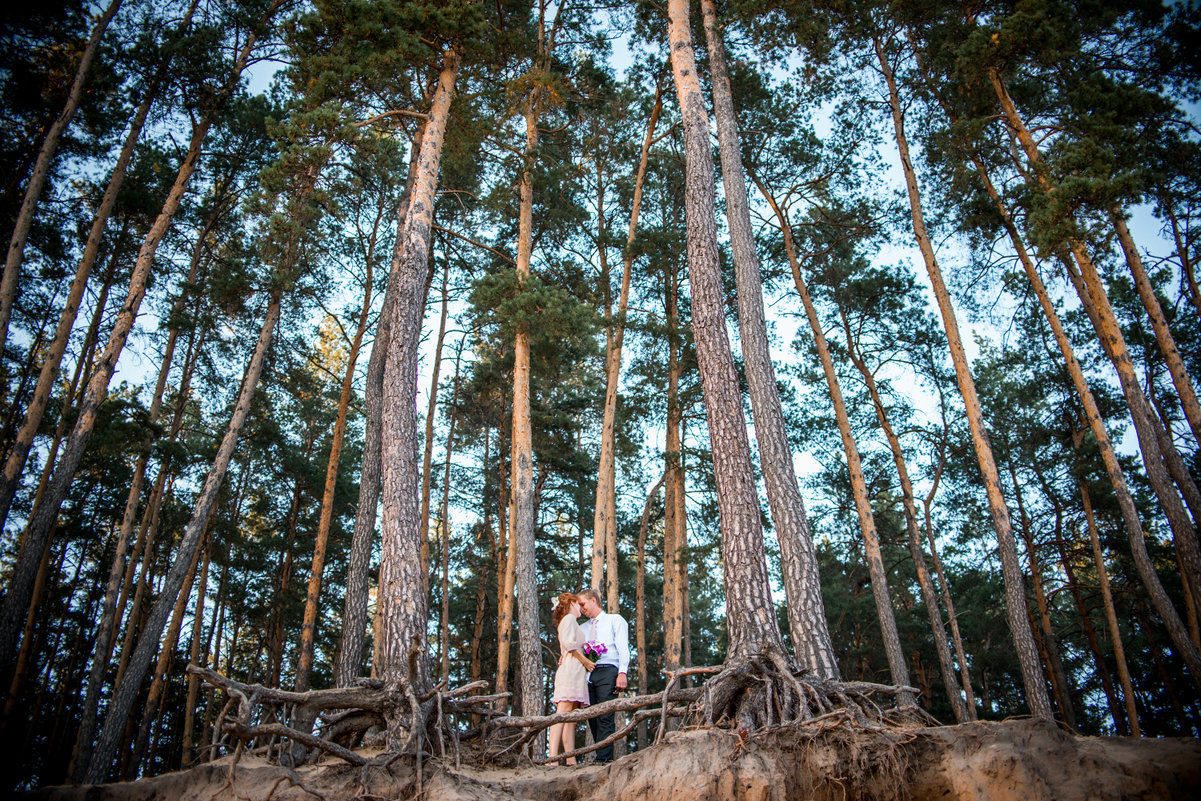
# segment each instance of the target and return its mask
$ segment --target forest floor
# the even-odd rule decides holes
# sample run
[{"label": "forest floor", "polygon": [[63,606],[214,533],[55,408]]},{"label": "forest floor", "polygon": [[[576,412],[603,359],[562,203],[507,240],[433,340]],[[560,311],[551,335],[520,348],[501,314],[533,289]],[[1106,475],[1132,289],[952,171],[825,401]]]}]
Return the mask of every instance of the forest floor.
[{"label": "forest floor", "polygon": [[[1029,719],[924,728],[874,729],[778,727],[746,738],[728,730],[694,729],[668,734],[662,743],[604,765],[485,767],[425,760],[420,775],[411,756],[384,766],[355,767],[329,759],[293,770],[246,756],[235,765],[228,758],[170,774],[117,785],[46,787],[25,795],[31,801],[362,801],[420,798],[424,801],[770,801],[848,801],[855,798],[865,801],[1086,801],[1201,798],[1201,740],[1189,738],[1141,739],[1073,736],[1052,724]],[[379,754],[366,750],[359,752],[368,759]]]}]

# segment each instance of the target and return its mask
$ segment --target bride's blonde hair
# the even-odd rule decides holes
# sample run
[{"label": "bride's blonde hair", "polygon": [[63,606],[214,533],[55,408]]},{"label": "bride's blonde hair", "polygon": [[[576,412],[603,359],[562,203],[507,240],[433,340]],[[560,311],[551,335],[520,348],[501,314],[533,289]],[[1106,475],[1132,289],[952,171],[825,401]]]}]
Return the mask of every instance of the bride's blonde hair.
[{"label": "bride's blonde hair", "polygon": [[569,592],[563,592],[558,596],[556,604],[552,612],[552,622],[556,628],[563,618],[569,613],[571,604],[577,602],[578,598],[576,594]]}]

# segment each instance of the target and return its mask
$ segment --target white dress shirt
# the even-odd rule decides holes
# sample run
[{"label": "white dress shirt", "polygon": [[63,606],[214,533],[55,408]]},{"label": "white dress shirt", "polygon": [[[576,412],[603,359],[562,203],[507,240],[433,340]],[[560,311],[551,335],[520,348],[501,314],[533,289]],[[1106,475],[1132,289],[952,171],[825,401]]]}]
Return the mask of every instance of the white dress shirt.
[{"label": "white dress shirt", "polygon": [[616,666],[619,673],[628,673],[630,654],[628,639],[628,623],[619,615],[602,612],[598,617],[591,620],[583,627],[587,641],[595,641],[606,646],[606,652],[595,661],[597,666],[604,665]]}]

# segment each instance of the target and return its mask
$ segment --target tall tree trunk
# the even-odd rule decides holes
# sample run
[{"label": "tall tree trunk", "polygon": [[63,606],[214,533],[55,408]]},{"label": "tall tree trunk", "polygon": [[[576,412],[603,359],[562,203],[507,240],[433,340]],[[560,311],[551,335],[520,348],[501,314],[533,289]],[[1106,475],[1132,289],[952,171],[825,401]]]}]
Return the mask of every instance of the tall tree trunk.
[{"label": "tall tree trunk", "polygon": [[460,342],[456,355],[449,423],[445,451],[445,463],[443,491],[439,517],[441,528],[441,612],[439,641],[440,645],[441,661],[440,680],[445,685],[449,685],[449,552],[450,530],[448,512],[453,446],[455,429],[458,415],[459,375],[460,362],[464,343]]},{"label": "tall tree trunk", "polygon": [[[429,573],[429,530],[431,479],[434,424],[436,414],[443,343],[445,335],[448,306],[447,284],[449,273],[449,259],[443,269],[441,293],[442,298],[439,327],[436,339],[435,354],[431,367],[430,395],[425,422],[424,451],[423,458],[421,492],[420,532],[423,572]],[[432,262],[429,270],[435,269]]]},{"label": "tall tree trunk", "polygon": [[[739,331],[761,465],[780,550],[790,627],[796,651],[804,666],[826,680],[840,678],[825,616],[812,535],[797,483],[768,341],[759,261],[754,240],[736,116],[715,0],[700,0],[708,48],[714,109],[721,156],[722,176],[737,289]],[[908,684],[898,639],[888,651],[896,682]],[[884,623],[884,631],[895,633],[895,624]],[[884,579],[882,567],[878,575],[873,568],[873,581]],[[874,523],[870,523],[872,532],[868,539],[874,541]]]},{"label": "tall tree trunk", "polygon": [[672,67],[683,123],[686,166],[685,191],[689,277],[693,307],[692,324],[709,428],[720,520],[730,658],[744,657],[756,653],[785,654],[770,592],[759,507],[739,389],[725,323],[724,302],[718,259],[712,153],[710,149],[708,117],[696,70],[689,20],[689,0],[668,0],[668,30]]},{"label": "tall tree trunk", "polygon": [[[515,552],[513,548],[509,520],[511,516],[511,501],[508,478],[509,468],[506,464],[504,426],[505,411],[503,402],[498,429],[498,496],[496,501],[498,510],[498,535],[499,539],[497,571],[498,591],[497,657],[496,694],[503,694],[509,691],[508,679],[514,612]],[[505,700],[498,700],[498,708],[507,704]]]},{"label": "tall tree trunk", "polygon": [[[378,502],[381,486],[381,408],[386,355],[398,289],[396,270],[390,270],[369,359],[364,391],[364,442],[359,481],[359,494],[348,562],[342,629],[336,654],[334,669],[334,684],[339,687],[348,687],[363,670],[363,652],[366,638],[369,572]],[[398,226],[391,264],[399,263],[397,256],[403,243],[404,225],[413,188],[417,180],[421,135],[420,131],[411,146],[409,170],[397,215]]]},{"label": "tall tree trunk", "polygon": [[111,0],[106,10],[95,23],[83,52],[64,108],[48,131],[44,140],[24,195],[7,253],[3,276],[0,280],[0,352],[5,348],[12,307],[16,298],[18,279],[26,242],[57,147],[84,96],[84,90],[93,61],[104,33],[123,0]]},{"label": "tall tree trunk", "polygon": [[[117,619],[117,599],[126,567],[126,553],[136,520],[145,476],[151,453],[152,435],[148,433],[141,444],[141,450],[127,497],[104,598],[91,670],[87,682],[83,709],[81,713],[76,744],[78,756],[75,762],[77,767],[89,761],[95,727],[101,686],[111,659],[115,624]],[[214,209],[206,225],[199,231],[183,290],[172,306],[168,320],[178,321],[183,313],[189,294],[187,288],[196,284],[206,239],[220,215],[219,209]],[[157,425],[178,339],[179,325],[174,321],[170,329],[148,416],[149,427]]]},{"label": "tall tree trunk", "polygon": [[354,336],[350,345],[340,395],[324,481],[320,515],[310,575],[306,590],[306,599],[296,668],[295,691],[302,692],[309,690],[314,648],[315,633],[325,554],[333,518],[334,499],[354,380],[355,368],[368,323],[372,304],[374,251],[383,208],[377,216],[367,246],[363,302]]},{"label": "tall tree trunk", "polygon": [[1118,622],[1107,570],[1106,570],[1095,518],[1087,487],[1083,481],[1078,481],[1082,502],[1085,513],[1090,543],[1102,596],[1116,667],[1121,685],[1125,704],[1126,717],[1132,736],[1141,737],[1141,733],[1132,681],[1125,655],[1125,650]]},{"label": "tall tree trunk", "polygon": [[[537,715],[542,709],[542,684],[537,599],[532,433],[530,414],[530,335],[527,326],[521,325],[517,330],[514,349],[511,471],[510,561],[514,566],[518,628],[518,644],[520,660],[522,715]],[[539,97],[536,91],[526,102],[525,112],[526,132],[525,160],[519,183],[520,206],[517,251],[517,273],[520,288],[529,279],[532,244],[533,160],[538,142]]]},{"label": "tall tree trunk", "polygon": [[[168,231],[200,156],[202,144],[217,111],[211,108],[192,127],[190,143],[169,193],[156,219],[144,239],[135,262],[125,302],[114,326],[97,370],[90,380],[77,420],[54,472],[54,476],[41,506],[27,527],[24,547],[17,561],[0,614],[0,671],[8,672],[16,646],[21,616],[27,606],[38,560],[95,426],[100,406],[107,397],[110,381],[145,294],[150,270],[159,244]],[[258,37],[252,30],[238,55],[229,80],[220,94],[226,96],[236,87]],[[264,22],[283,4],[284,0],[276,0],[264,16]]]},{"label": "tall tree trunk", "polygon": [[[382,662],[376,670],[393,689],[405,683],[420,695],[430,685],[429,660],[426,644],[428,594],[427,577],[421,571],[417,438],[415,406],[418,355],[424,303],[423,285],[426,280],[433,209],[440,158],[460,57],[454,49],[445,50],[441,69],[422,137],[417,176],[405,217],[401,246],[393,258],[392,272],[397,276],[396,306],[387,345],[381,412],[382,507],[380,584],[379,597],[381,626],[375,634],[382,639],[379,650]],[[392,712],[387,717],[387,740],[391,748],[402,747],[402,719]],[[415,674],[410,671],[410,651],[415,651],[413,662]]]},{"label": "tall tree trunk", "polygon": [[206,528],[229,464],[248,415],[275,326],[280,316],[282,288],[275,288],[272,294],[256,346],[248,364],[230,422],[202,488],[171,567],[160,589],[160,595],[147,620],[122,681],[115,687],[107,716],[90,763],[84,767],[84,782],[99,783],[106,778],[116,752],[117,744],[161,636],[168,617],[184,583],[195,551]]},{"label": "tall tree trunk", "polygon": [[[636,588],[635,615],[636,645],[638,657],[637,671],[638,679],[637,689],[639,694],[645,695],[649,693],[645,603],[645,567],[647,531],[654,498],[668,476],[664,473],[648,493],[640,520],[640,525],[636,556]],[[638,749],[645,747],[647,739],[647,727],[645,719],[639,724],[637,736]]]},{"label": "tall tree trunk", "polygon": [[1201,407],[1192,381],[1185,366],[1132,236],[1121,213],[1114,208],[1111,217],[1127,264],[1132,274],[1136,290],[1143,305],[1149,316],[1159,349],[1173,381],[1184,414],[1196,439],[1201,442]]},{"label": "tall tree trunk", "polygon": [[678,298],[679,276],[675,260],[668,260],[665,270],[665,302],[666,334],[668,342],[665,461],[662,612],[664,629],[664,669],[670,672],[679,671],[683,661],[681,652],[685,622],[683,594],[684,560],[683,550],[686,544],[686,515],[682,453],[682,410],[680,401],[679,382],[682,372],[681,343]]},{"label": "tall tree trunk", "polygon": [[1035,644],[1025,613],[1025,592],[1009,515],[1001,490],[1000,482],[970,369],[959,332],[954,310],[925,227],[919,187],[909,154],[902,108],[894,72],[879,35],[872,38],[880,67],[887,83],[896,139],[907,188],[915,237],[922,253],[944,324],[959,389],[962,396],[997,538],[1005,589],[1007,619],[1021,668],[1026,698],[1035,717],[1052,719],[1051,703],[1039,667]]},{"label": "tall tree trunk", "polygon": [[[609,612],[616,613],[618,606],[616,542],[615,435],[617,397],[632,267],[635,255],[633,250],[650,150],[662,105],[661,88],[656,86],[655,100],[648,123],[635,180],[616,317],[609,319],[606,341],[606,389],[603,415],[593,531],[593,550],[592,589],[599,589],[600,575],[597,544],[612,541],[614,548],[606,547],[611,575],[608,582],[607,605]],[[609,283],[604,230],[602,163],[597,161],[598,213],[601,229],[598,233],[598,246],[606,295]]]}]

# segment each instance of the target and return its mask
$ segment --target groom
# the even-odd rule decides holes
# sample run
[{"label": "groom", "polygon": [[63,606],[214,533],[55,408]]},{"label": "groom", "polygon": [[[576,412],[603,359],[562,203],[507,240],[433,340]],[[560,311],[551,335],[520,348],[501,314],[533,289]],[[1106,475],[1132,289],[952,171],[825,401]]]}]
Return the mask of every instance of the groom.
[{"label": "groom", "polygon": [[[588,676],[589,702],[594,705],[612,699],[616,691],[624,690],[627,685],[627,672],[630,658],[628,640],[628,624],[619,614],[607,614],[600,606],[598,592],[588,589],[577,594],[583,614],[591,620],[583,626],[586,641],[594,641],[605,646],[605,652],[596,659],[595,667]],[[614,714],[610,713],[588,720],[594,742],[600,742],[613,734],[615,730]],[[612,762],[614,747],[610,744],[597,750],[597,763]]]}]

